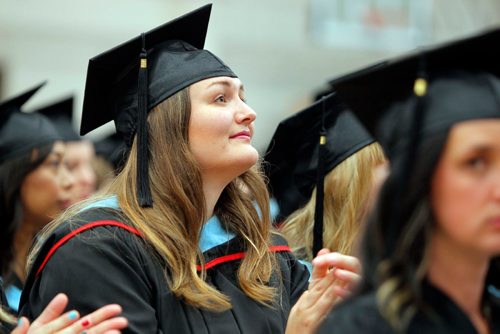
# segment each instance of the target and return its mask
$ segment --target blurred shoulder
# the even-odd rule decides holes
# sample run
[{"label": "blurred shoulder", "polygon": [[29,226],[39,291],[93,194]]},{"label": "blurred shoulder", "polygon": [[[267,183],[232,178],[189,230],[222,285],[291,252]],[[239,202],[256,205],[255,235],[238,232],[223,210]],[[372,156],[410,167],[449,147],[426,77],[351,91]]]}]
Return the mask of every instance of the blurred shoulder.
[{"label": "blurred shoulder", "polygon": [[323,323],[318,333],[322,334],[331,333],[364,333],[385,334],[394,333],[391,328],[381,315],[378,309],[374,292],[358,296],[347,300],[334,308],[327,317]]}]

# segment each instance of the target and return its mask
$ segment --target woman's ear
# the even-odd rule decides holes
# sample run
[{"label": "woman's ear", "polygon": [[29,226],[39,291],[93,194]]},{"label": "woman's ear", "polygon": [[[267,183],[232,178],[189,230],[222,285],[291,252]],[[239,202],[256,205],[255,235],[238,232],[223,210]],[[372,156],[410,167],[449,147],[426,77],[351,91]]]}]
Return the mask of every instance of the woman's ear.
[{"label": "woman's ear", "polygon": [[34,162],[38,159],[39,155],[39,149],[37,148],[33,148],[35,149],[32,149],[30,156],[30,162]]}]

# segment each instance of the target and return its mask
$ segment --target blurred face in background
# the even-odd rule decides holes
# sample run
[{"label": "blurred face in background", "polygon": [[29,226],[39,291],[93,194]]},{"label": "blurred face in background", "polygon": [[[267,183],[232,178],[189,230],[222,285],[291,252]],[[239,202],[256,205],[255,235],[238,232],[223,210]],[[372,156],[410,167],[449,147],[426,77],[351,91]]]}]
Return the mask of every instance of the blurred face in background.
[{"label": "blurred face in background", "polygon": [[[74,184],[74,180],[71,174],[66,167],[64,161],[65,147],[64,143],[59,141],[54,143],[52,150],[42,163],[35,169],[25,176],[20,188],[20,194],[24,219],[41,227],[49,222],[70,205],[70,194]],[[32,154],[36,154],[35,150]]]},{"label": "blurred face in background", "polygon": [[440,249],[446,248],[448,252],[453,251],[460,251],[466,254],[475,255],[485,258],[489,258],[500,254],[500,120],[475,120],[460,123],[454,126],[451,130],[445,147],[435,171],[431,187],[431,204],[437,223],[433,238],[434,245],[439,245]]},{"label": "blurred face in background", "polygon": [[93,143],[89,141],[81,140],[83,141],[74,141],[66,142],[65,162],[69,171],[72,173],[74,180],[74,185],[70,194],[70,199],[71,205],[86,199],[94,193],[96,189],[97,176],[93,166],[93,161],[95,157],[95,153]]}]

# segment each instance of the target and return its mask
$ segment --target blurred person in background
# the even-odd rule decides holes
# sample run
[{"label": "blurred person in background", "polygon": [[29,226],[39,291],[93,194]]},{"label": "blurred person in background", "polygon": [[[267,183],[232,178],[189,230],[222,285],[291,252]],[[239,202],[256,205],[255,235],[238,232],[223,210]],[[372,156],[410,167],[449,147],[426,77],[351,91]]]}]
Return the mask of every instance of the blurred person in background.
[{"label": "blurred person in background", "polygon": [[[313,258],[316,267],[324,265],[328,258],[330,263],[336,263],[336,269],[330,271],[336,283],[334,294],[338,297],[327,301],[325,307],[303,311],[302,300],[292,310],[291,320],[305,318],[309,320],[307,326],[295,325],[300,329],[293,333],[314,332],[334,305],[347,296],[359,280],[361,269],[355,248],[358,236],[364,228],[363,222],[373,184],[374,167],[385,162],[384,154],[379,146],[350,112],[338,100],[333,93],[323,97],[311,106],[281,122],[272,139],[266,154],[271,184],[286,186],[285,193],[295,187],[301,196],[295,198],[310,198],[304,204],[291,214],[279,228],[287,239],[295,255],[313,272]],[[275,193],[278,202],[285,203],[287,208],[293,207],[290,197],[279,191]],[[317,186],[324,190],[319,195],[316,191]],[[316,283],[312,276],[311,285]],[[321,201],[321,206],[316,205],[317,201]]]},{"label": "blurred person in background", "polygon": [[[266,158],[270,165],[270,178],[281,178],[287,173],[292,173],[293,182],[290,187],[295,186],[307,201],[287,218],[280,229],[285,236],[297,257],[310,263],[314,257],[313,246],[316,205],[318,170],[319,135],[321,127],[324,125],[326,142],[322,153],[324,177],[322,237],[322,246],[332,251],[348,255],[356,256],[355,246],[357,238],[364,225],[363,222],[374,180],[374,167],[385,163],[384,153],[381,148],[367,132],[355,117],[338,100],[334,94],[330,94],[299,113],[281,122],[271,142]],[[275,161],[281,157],[284,161]]]},{"label": "blurred person in background", "polygon": [[39,86],[5,102],[0,105],[0,113],[1,121],[0,128],[0,196],[2,231],[1,254],[2,262],[1,275],[3,280],[9,306],[13,311],[17,311],[22,287],[25,280],[25,273],[26,261],[31,244],[37,232],[71,204],[70,193],[74,185],[74,180],[63,162],[65,151],[65,147],[58,132],[47,118],[37,113],[25,113],[21,111],[22,105],[42,86]]},{"label": "blurred person in background", "polygon": [[[2,225],[0,248],[0,333],[6,333],[13,329],[13,334],[34,333],[45,334],[58,332],[64,330],[64,333],[79,333],[89,327],[96,333],[102,333],[123,328],[128,324],[125,318],[113,318],[121,312],[121,307],[117,305],[108,305],[96,311],[80,321],[80,314],[73,310],[63,314],[68,301],[66,296],[62,294],[55,297],[40,316],[31,325],[27,318],[20,318],[15,329],[16,318],[13,314],[17,313],[21,291],[25,278],[25,270],[28,251],[37,232],[70,204],[69,193],[73,186],[73,180],[64,163],[65,147],[60,135],[48,119],[37,113],[23,113],[21,108],[42,85],[40,85],[0,104],[0,210]],[[93,325],[84,325],[91,320]]]},{"label": "blurred person in background", "polygon": [[420,51],[335,79],[332,83],[341,98],[382,145],[391,164],[390,173],[382,187],[375,209],[368,222],[366,237],[363,242],[363,279],[355,296],[332,311],[321,328],[320,333],[500,333],[500,76],[499,53],[492,46],[500,43],[500,28],[476,36]]},{"label": "blurred person in background", "polygon": [[94,168],[95,151],[93,142],[78,135],[73,127],[73,113],[74,97],[68,97],[36,110],[35,111],[48,117],[52,122],[61,136],[65,144],[65,163],[74,178],[74,185],[70,192],[70,204],[72,205],[88,198],[96,191],[96,187],[97,177]]}]

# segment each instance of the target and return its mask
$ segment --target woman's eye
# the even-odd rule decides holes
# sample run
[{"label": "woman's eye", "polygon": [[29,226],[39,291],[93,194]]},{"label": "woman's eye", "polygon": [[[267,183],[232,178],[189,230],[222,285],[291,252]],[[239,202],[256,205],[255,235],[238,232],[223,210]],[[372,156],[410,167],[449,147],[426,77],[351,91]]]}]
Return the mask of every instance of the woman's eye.
[{"label": "woman's eye", "polygon": [[64,162],[64,164],[65,168],[69,171],[73,171],[76,167],[76,164],[67,162]]},{"label": "woman's eye", "polygon": [[226,102],[226,99],[224,95],[220,95],[216,97],[215,102],[219,102],[223,103]]},{"label": "woman's eye", "polygon": [[52,167],[57,168],[61,165],[61,161],[57,159],[58,160],[49,160],[49,165]]},{"label": "woman's eye", "polygon": [[466,166],[474,170],[479,171],[484,170],[487,164],[487,160],[485,158],[481,157],[475,157],[468,159],[466,162]]}]

